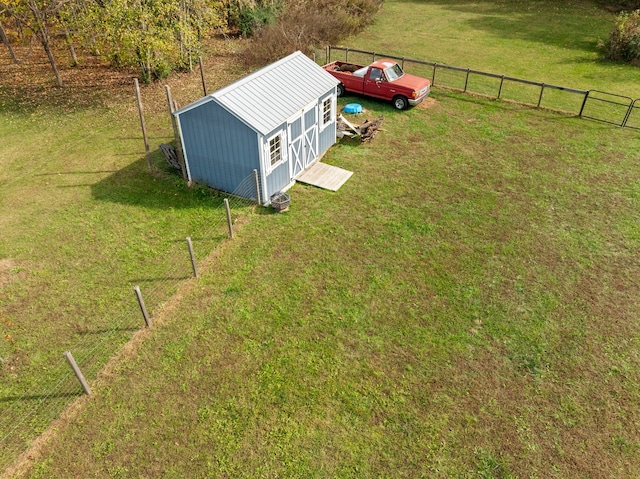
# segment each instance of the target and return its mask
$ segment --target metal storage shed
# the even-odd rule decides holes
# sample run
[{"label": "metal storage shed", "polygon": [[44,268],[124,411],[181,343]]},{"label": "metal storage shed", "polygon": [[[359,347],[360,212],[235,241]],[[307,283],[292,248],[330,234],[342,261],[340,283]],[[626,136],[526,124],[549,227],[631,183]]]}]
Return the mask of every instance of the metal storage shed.
[{"label": "metal storage shed", "polygon": [[259,172],[261,204],[269,204],[272,195],[291,186],[299,175],[323,155],[336,140],[336,87],[339,82],[331,75],[302,53],[298,51],[239,80],[175,112],[189,180],[204,183],[222,191],[255,198],[255,187],[242,189],[242,185],[251,184],[254,169]]}]

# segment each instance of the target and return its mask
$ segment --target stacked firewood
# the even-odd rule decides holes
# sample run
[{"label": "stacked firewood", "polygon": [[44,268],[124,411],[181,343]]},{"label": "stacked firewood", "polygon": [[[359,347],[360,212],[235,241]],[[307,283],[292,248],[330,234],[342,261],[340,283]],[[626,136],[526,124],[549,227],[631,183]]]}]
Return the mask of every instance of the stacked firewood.
[{"label": "stacked firewood", "polygon": [[360,136],[362,142],[372,140],[376,134],[380,129],[381,124],[384,119],[384,116],[381,116],[376,119],[372,120],[367,119],[366,121],[359,126]]}]

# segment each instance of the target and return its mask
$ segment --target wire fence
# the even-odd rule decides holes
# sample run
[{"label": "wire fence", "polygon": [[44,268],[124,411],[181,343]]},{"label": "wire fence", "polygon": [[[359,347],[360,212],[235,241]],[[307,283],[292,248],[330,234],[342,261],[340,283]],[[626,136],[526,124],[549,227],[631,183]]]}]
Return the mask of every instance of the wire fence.
[{"label": "wire fence", "polygon": [[[343,47],[329,46],[326,51],[326,62],[330,63],[333,50],[344,52],[345,61],[368,63],[381,57],[395,59],[411,73],[431,78],[431,84],[494,98],[510,100],[540,108],[552,109],[628,128],[640,129],[640,100],[595,90],[580,90],[452,66]],[[65,358],[65,350],[60,349],[58,360],[46,366],[46,370],[19,394],[0,398],[0,472],[7,467],[29,448],[36,438],[57,418],[65,411],[73,400],[83,394],[83,389]],[[168,263],[166,280],[138,289],[152,326],[160,309],[187,280],[197,274],[197,261],[207,257],[228,238],[233,236],[233,226],[239,218],[250,214],[255,206],[261,187],[261,179],[253,173],[245,178],[232,194],[222,196],[211,206],[219,211],[218,219],[196,228],[193,232],[194,237],[184,238],[185,246],[182,252],[163,259]],[[91,384],[119,350],[147,325],[133,288],[126,300],[109,307],[110,327],[84,335],[64,348],[72,353],[83,375]]]},{"label": "wire fence", "polygon": [[583,90],[492,73],[449,65],[339,46],[327,46],[325,55],[327,63],[331,63],[333,51],[344,52],[344,61],[366,65],[381,58],[388,58],[398,61],[407,72],[431,79],[432,85],[496,99],[503,99],[538,108],[544,108],[618,126],[640,130],[640,100],[629,97],[596,90]]},{"label": "wire fence", "polygon": [[[50,426],[52,421],[60,417],[74,399],[84,394],[83,389],[66,359],[65,351],[61,348],[58,360],[46,366],[46,370],[20,393],[13,396],[0,398],[0,471],[4,470],[29,449],[38,436]],[[184,250],[164,259],[169,265],[165,280],[147,287],[141,286],[140,291],[152,327],[156,316],[179,288],[186,284],[187,279],[197,274],[197,260],[206,258],[228,238],[233,237],[233,225],[254,210],[261,180],[254,170],[238,187],[232,194],[220,194],[220,198],[214,198],[212,207],[219,211],[218,219],[196,228],[194,239],[184,238]],[[108,328],[83,335],[66,349],[71,352],[83,375],[89,383],[93,382],[117,352],[141,330],[147,327],[135,292],[132,288],[130,294],[124,301],[109,308],[110,324]]]}]

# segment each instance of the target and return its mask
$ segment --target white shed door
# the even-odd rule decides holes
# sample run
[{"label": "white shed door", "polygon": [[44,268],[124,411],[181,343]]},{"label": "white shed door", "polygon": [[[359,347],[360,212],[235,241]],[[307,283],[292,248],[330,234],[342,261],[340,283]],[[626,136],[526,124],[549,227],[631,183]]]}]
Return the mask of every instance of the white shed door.
[{"label": "white shed door", "polygon": [[305,166],[304,149],[304,132],[303,115],[300,115],[298,118],[288,123],[289,142],[291,178],[294,179],[303,171]]},{"label": "white shed door", "polygon": [[303,121],[304,129],[304,168],[308,167],[317,158],[318,146],[318,112],[317,103],[313,103],[306,108],[303,113],[304,123]]}]

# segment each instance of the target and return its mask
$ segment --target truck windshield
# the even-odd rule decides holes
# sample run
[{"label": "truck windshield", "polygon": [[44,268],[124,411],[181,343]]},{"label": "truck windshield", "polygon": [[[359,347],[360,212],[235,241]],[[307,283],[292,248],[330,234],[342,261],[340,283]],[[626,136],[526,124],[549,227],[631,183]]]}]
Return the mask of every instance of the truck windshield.
[{"label": "truck windshield", "polygon": [[385,74],[388,81],[393,81],[403,76],[405,74],[404,73],[401,68],[398,64],[394,64],[393,66],[385,69]]}]

